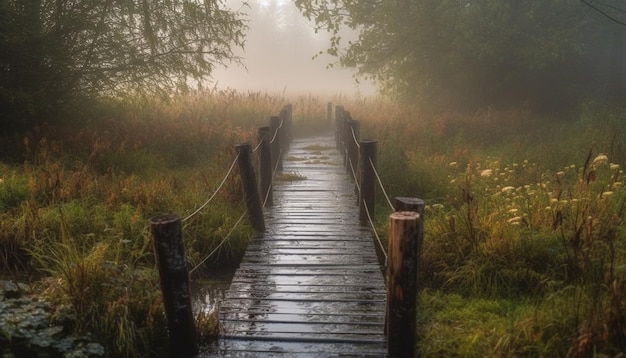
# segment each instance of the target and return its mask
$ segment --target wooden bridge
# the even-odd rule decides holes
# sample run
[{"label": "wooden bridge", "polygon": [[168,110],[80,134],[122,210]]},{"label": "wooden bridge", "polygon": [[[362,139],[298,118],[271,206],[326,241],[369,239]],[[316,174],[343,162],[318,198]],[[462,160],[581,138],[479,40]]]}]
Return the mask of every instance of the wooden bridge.
[{"label": "wooden bridge", "polygon": [[387,352],[384,330],[386,295],[384,279],[376,253],[374,240],[369,229],[359,224],[359,210],[353,182],[346,173],[332,135],[295,140],[284,158],[283,174],[274,183],[274,206],[266,210],[265,219],[267,230],[265,234],[251,241],[242,262],[233,279],[220,310],[220,318],[224,333],[213,356],[236,357],[385,357]]}]

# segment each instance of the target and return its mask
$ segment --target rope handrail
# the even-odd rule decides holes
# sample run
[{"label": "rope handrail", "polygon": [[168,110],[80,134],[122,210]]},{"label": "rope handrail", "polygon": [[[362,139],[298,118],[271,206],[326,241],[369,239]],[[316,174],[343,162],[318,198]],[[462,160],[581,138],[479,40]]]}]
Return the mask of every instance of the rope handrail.
[{"label": "rope handrail", "polygon": [[387,266],[387,263],[388,255],[377,232],[375,225],[371,217],[367,204],[364,199],[363,202],[364,206],[368,219],[368,221],[371,227],[380,249],[385,259],[385,266]]},{"label": "rope handrail", "polygon": [[396,211],[394,206],[391,202],[380,177],[378,173],[374,164],[373,163],[371,158],[368,158],[369,162],[378,181],[380,187],[385,197],[388,204],[392,211]]},{"label": "rope handrail", "polygon": [[270,143],[274,143],[276,139],[278,136],[279,131],[282,126],[284,122],[282,119],[281,121],[278,127],[277,127],[271,140]]},{"label": "rope handrail", "polygon": [[265,137],[263,137],[257,144],[255,148],[251,151],[254,153],[256,153],[261,146],[264,141],[265,141]]},{"label": "rope handrail", "polygon": [[221,189],[232,172],[237,161],[239,157],[239,154],[237,154],[228,171],[224,178],[218,187],[210,197],[209,199],[194,211],[194,212],[183,219],[182,222],[184,222],[190,219],[197,214],[209,204],[214,198]]},{"label": "rope handrail", "polygon": [[356,146],[356,147],[360,149],[360,145],[357,138],[356,139],[356,134],[354,130],[354,127],[350,126],[352,127],[350,127],[353,140]]},{"label": "rope handrail", "polygon": [[[190,214],[179,222],[186,222],[193,218],[212,202],[213,200],[221,190],[232,173],[236,163],[239,161],[242,152],[238,152],[236,156],[223,179],[210,197],[201,205]],[[234,224],[230,231],[220,242],[216,247],[188,272],[188,276],[190,276],[222,247],[230,238],[243,219],[250,210],[249,206]],[[283,117],[276,128],[272,138],[269,144],[275,143],[280,134],[283,127],[287,128],[287,124],[285,118]],[[258,152],[262,145],[268,141],[269,137],[266,135],[260,138],[255,148],[251,152]],[[267,203],[270,193],[271,193],[272,183],[270,182],[269,188],[265,196],[263,206]],[[276,173],[281,166],[281,162],[277,161],[272,173],[272,177],[275,177]],[[282,157],[283,148],[279,148],[278,158]],[[242,146],[247,146],[249,152],[249,143],[239,145]],[[290,107],[286,113],[290,116]],[[282,111],[280,116],[283,116]]]},{"label": "rope handrail", "polygon": [[[272,174],[272,178],[274,178],[277,171],[280,166],[280,162],[281,161],[277,160],[276,164],[273,169]],[[280,149],[278,154],[277,156],[279,159],[282,155],[284,150]]]},{"label": "rope handrail", "polygon": [[[263,203],[263,207],[265,207],[269,198],[269,194],[272,192],[273,186],[273,180],[272,180],[266,193],[265,192],[265,197]],[[272,172],[272,178],[274,178],[277,171],[279,167],[280,162],[277,162]],[[279,156],[282,155],[282,150],[279,151]]]},{"label": "rope handrail", "polygon": [[214,249],[193,268],[189,271],[188,275],[191,276],[191,274],[208,260],[213,254],[217,252],[222,245],[229,239],[234,231],[246,215],[246,211],[245,210],[231,229],[230,231]]},{"label": "rope handrail", "polygon": [[[209,259],[213,255],[217,252],[230,237],[245,216],[247,211],[244,211],[230,231],[212,251],[206,256],[193,268],[189,272],[189,276]],[[228,172],[220,184],[218,188],[209,199],[191,214],[181,221],[185,222],[194,216],[210,203],[223,186],[233,170],[240,156],[239,152],[230,167]],[[281,119],[280,123],[276,129],[270,142],[270,144],[275,142],[285,121]],[[253,153],[257,152],[267,137],[263,137],[252,151]],[[272,177],[274,177],[280,165],[280,161],[277,161],[272,173]],[[271,188],[265,195],[263,206],[267,203]],[[279,151],[279,158],[282,154],[282,147]],[[270,189],[272,185],[270,182]]]},{"label": "rope handrail", "polygon": [[360,194],[361,190],[360,185],[356,175],[355,169],[351,159],[349,157],[348,159],[349,165],[352,172],[352,173],[356,187],[357,187],[357,190]]},{"label": "rope handrail", "polygon": [[[229,239],[236,228],[240,223],[246,215],[246,210],[237,221],[226,236],[217,246],[192,269],[189,272],[189,276],[198,268],[205,262]],[[216,195],[214,194],[203,206],[191,215],[184,220],[186,220],[190,217],[194,215],[210,202],[210,200]],[[276,173],[280,163],[277,163],[273,170],[272,177],[274,177]],[[265,194],[264,205],[268,201],[270,190]],[[234,162],[229,171],[229,175],[232,170],[239,156],[238,154]],[[226,181],[226,177],[223,182],[220,186]],[[281,150],[279,154],[282,154],[282,150]]]}]

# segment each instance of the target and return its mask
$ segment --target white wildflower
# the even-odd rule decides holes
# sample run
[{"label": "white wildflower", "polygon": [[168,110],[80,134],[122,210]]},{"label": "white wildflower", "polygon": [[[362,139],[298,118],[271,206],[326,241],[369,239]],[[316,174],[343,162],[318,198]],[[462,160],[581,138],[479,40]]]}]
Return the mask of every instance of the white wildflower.
[{"label": "white wildflower", "polygon": [[505,187],[504,187],[500,190],[504,193],[508,193],[514,190],[516,188],[512,186],[507,186]]},{"label": "white wildflower", "polygon": [[620,165],[615,163],[610,163],[610,169],[613,170],[618,170],[620,167]]},{"label": "white wildflower", "polygon": [[514,225],[518,225],[522,222],[523,218],[522,216],[516,216],[506,221],[510,224]]},{"label": "white wildflower", "polygon": [[455,161],[451,162],[449,164],[450,167],[457,167],[458,165],[459,164]]},{"label": "white wildflower", "polygon": [[485,169],[480,172],[480,176],[484,178],[488,178],[489,177],[493,174],[493,170],[489,169]]},{"label": "white wildflower", "polygon": [[592,162],[592,166],[600,165],[605,163],[609,160],[608,159],[607,155],[603,154],[600,154],[594,158]]},{"label": "white wildflower", "polygon": [[613,193],[613,191],[605,191],[607,192],[603,192],[601,195],[602,198],[606,198],[610,197]]}]

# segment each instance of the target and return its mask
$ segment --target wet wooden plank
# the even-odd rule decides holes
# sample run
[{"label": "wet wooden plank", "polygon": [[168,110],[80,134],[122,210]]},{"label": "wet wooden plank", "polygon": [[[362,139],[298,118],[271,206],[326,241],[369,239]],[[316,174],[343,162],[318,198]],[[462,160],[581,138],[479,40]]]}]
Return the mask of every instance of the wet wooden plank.
[{"label": "wet wooden plank", "polygon": [[330,314],[288,313],[250,312],[252,311],[242,312],[231,311],[222,318],[231,321],[247,321],[252,317],[260,319],[264,322],[281,323],[300,323],[305,322],[314,324],[321,323],[343,323],[350,324],[379,326],[384,323],[384,318],[380,315],[367,315],[363,314],[355,315],[345,315],[339,316]]},{"label": "wet wooden plank", "polygon": [[236,281],[231,284],[230,288],[230,292],[241,291],[247,291],[254,289],[268,291],[272,290],[278,292],[298,293],[303,292],[309,293],[313,292],[328,293],[343,293],[348,292],[371,293],[384,295],[386,292],[377,286],[363,284],[341,285],[331,285],[327,284],[323,285],[317,284],[310,285],[292,284],[274,284],[266,283],[258,284],[257,282],[245,281]]},{"label": "wet wooden plank", "polygon": [[[356,357],[381,357],[380,351],[384,349],[384,343],[376,342],[367,342],[359,344],[359,350],[355,352],[353,344],[336,342],[326,343],[321,342],[283,341],[277,341],[253,340],[249,341],[241,340],[231,340],[227,350],[224,355],[232,357],[249,358],[283,357],[296,358],[326,358],[335,356]],[[211,355],[213,353],[210,349],[215,347],[207,347],[201,354],[201,356]],[[354,352],[346,355],[345,352]]]},{"label": "wet wooden plank", "polygon": [[327,357],[340,356],[363,357],[378,357],[386,355],[384,327],[386,293],[383,276],[374,247],[374,240],[368,228],[360,226],[358,219],[358,209],[354,186],[342,165],[343,161],[336,151],[333,136],[304,139],[293,142],[282,172],[299,174],[301,180],[276,182],[274,190],[274,206],[265,211],[267,231],[263,236],[251,240],[243,260],[220,307],[220,319],[224,332],[217,345],[203,351],[201,356],[255,357]]}]

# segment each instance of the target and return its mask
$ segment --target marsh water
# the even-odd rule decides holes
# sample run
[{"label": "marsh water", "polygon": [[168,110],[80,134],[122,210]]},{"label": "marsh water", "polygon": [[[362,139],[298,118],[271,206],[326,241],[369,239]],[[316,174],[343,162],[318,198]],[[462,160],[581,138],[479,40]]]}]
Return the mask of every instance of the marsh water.
[{"label": "marsh water", "polygon": [[208,314],[215,312],[223,300],[232,280],[236,267],[232,267],[216,268],[212,268],[199,279],[194,280],[190,282],[190,290],[193,310],[195,315],[201,312]]}]

